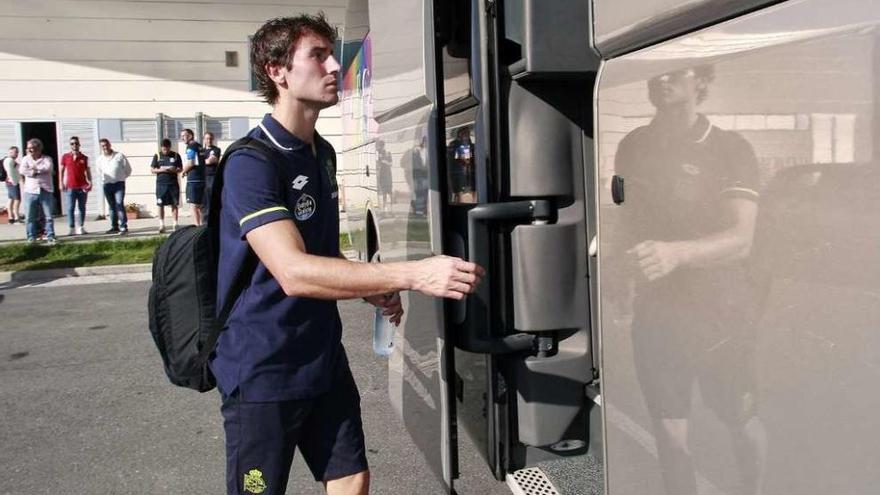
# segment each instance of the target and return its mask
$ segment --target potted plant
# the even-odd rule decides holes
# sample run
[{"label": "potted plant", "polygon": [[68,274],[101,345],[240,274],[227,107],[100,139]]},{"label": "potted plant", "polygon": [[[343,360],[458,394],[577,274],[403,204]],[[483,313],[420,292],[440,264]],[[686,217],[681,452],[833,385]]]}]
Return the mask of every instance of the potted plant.
[{"label": "potted plant", "polygon": [[125,207],[126,216],[128,220],[131,220],[139,218],[139,213],[140,209],[138,204],[134,203],[127,203]]}]

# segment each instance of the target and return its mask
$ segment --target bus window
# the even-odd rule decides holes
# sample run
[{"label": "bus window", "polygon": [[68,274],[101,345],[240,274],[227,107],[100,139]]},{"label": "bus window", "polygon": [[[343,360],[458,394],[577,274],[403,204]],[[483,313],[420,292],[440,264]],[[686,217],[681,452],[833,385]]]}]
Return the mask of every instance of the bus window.
[{"label": "bus window", "polygon": [[474,154],[473,127],[469,125],[449,129],[447,135],[446,151],[447,163],[447,181],[448,201],[452,204],[463,204],[476,203],[474,163]]}]

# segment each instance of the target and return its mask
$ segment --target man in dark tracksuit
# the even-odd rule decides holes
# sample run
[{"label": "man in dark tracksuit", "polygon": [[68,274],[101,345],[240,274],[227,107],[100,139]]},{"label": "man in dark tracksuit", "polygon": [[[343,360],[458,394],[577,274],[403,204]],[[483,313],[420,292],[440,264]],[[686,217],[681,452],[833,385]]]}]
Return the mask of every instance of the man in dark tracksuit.
[{"label": "man in dark tracksuit", "polygon": [[251,493],[268,495],[284,493],[295,448],[299,448],[316,480],[324,483],[328,494],[366,494],[369,484],[358,392],[341,341],[342,327],[335,300],[362,297],[380,308],[398,325],[404,310],[397,291],[414,289],[428,295],[461,299],[473,291],[483,272],[479,266],[456,258],[438,256],[410,262],[373,264],[350,262],[341,257],[339,249],[338,190],[335,179],[335,151],[314,129],[320,110],[336,103],[338,64],[332,52],[336,33],[322,15],[270,20],[253,37],[251,59],[260,92],[273,109],[249,135],[276,148],[286,161],[281,171],[259,154],[245,150],[230,156],[225,167],[220,218],[220,255],[218,277],[218,307],[222,307],[234,279],[252,249],[259,261],[246,289],[237,299],[210,363],[222,396],[227,456],[227,488],[229,494]]}]

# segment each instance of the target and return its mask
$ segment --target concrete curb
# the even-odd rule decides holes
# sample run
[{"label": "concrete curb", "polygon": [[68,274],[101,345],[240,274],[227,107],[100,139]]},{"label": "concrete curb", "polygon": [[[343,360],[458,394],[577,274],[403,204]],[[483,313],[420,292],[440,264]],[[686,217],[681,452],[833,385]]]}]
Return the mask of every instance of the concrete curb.
[{"label": "concrete curb", "polygon": [[38,282],[71,277],[78,277],[100,275],[110,275],[136,273],[142,273],[151,271],[152,267],[152,263],[143,263],[141,264],[113,265],[69,268],[52,269],[42,270],[30,270],[11,272],[0,272],[0,284],[7,284],[13,282]]}]

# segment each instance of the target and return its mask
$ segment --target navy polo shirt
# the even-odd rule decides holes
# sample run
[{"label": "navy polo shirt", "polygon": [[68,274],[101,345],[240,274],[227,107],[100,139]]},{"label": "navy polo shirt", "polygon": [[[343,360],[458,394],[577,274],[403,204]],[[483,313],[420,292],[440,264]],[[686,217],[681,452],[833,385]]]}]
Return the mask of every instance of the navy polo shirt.
[{"label": "navy polo shirt", "polygon": [[[295,400],[312,398],[328,392],[335,367],[347,364],[341,341],[341,323],[335,301],[287,296],[266,267],[260,262],[248,286],[236,302],[210,364],[221,392],[227,396],[238,390],[243,400],[253,402]],[[263,140],[279,149],[287,161],[280,175],[274,166],[255,153],[246,150],[235,153],[225,165],[220,230],[220,248],[218,278],[218,308],[222,307],[224,297],[245,260],[248,248],[245,235],[253,229],[275,221],[293,221],[301,234],[309,254],[332,257],[339,257],[338,192],[335,179],[335,153],[332,146],[315,133],[316,158],[310,146],[289,133],[271,115],[266,115],[261,124],[248,135]]]},{"label": "navy polo shirt", "polygon": [[187,144],[186,153],[186,160],[192,160],[195,166],[187,173],[187,183],[195,183],[204,182],[205,168],[205,164],[200,143],[193,141]]},{"label": "navy polo shirt", "polygon": [[[160,152],[153,156],[151,168],[156,169],[163,167],[171,167],[178,168],[182,167],[181,158],[178,152],[170,151],[168,155],[164,155]],[[158,173],[156,176],[156,183],[157,187],[174,186],[178,185],[178,174]]]}]

